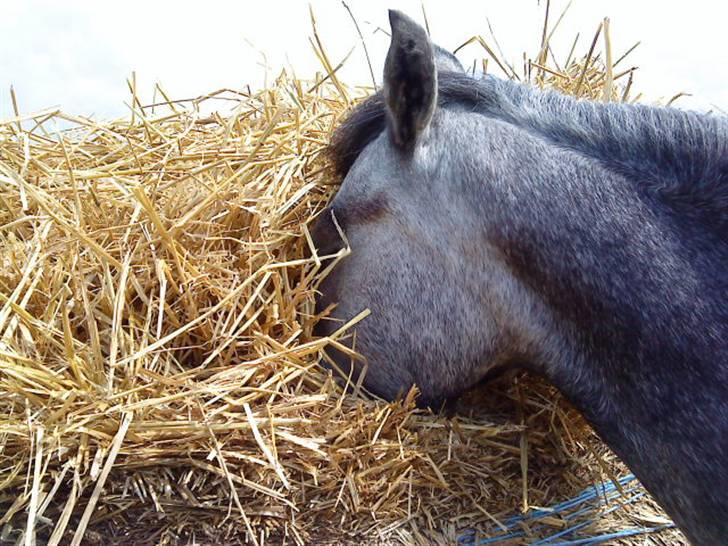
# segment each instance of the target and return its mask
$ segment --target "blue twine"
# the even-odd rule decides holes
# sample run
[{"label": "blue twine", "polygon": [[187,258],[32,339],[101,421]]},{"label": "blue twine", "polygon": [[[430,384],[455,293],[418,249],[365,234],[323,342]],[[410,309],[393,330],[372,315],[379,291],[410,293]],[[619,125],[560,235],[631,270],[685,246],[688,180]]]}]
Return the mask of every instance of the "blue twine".
[{"label": "blue twine", "polygon": [[[503,521],[505,529],[500,529],[501,534],[487,538],[478,538],[477,546],[483,546],[500,543],[506,540],[526,537],[526,533],[517,526],[522,522],[529,522],[533,531],[544,530],[548,526],[537,522],[544,517],[557,515],[566,521],[572,521],[589,512],[595,512],[607,503],[621,496],[624,501],[604,511],[600,511],[598,516],[602,517],[639,500],[645,495],[634,475],[630,474],[618,479],[619,489],[611,480],[590,486],[574,497],[546,509],[534,510],[528,514],[512,516]],[[673,523],[652,527],[628,528],[617,532],[582,538],[574,538],[572,534],[594,523],[595,519],[590,519],[561,530],[545,538],[533,542],[531,546],[590,546],[621,538],[651,533],[674,527]],[[477,534],[476,529],[469,529],[458,537],[457,543],[462,546],[475,546]],[[497,532],[500,530],[491,528],[490,532]],[[632,481],[636,483],[626,488]]]},{"label": "blue twine", "polygon": [[591,546],[601,544],[608,541],[661,531],[667,529],[675,527],[673,523],[668,523],[656,527],[646,528],[632,528],[598,536],[580,539],[558,542],[549,544],[549,546]]},{"label": "blue twine", "polygon": [[[587,506],[570,514],[561,514],[592,499],[598,498],[598,506],[603,504],[601,497],[606,497],[607,502],[619,496],[619,491],[611,481],[605,483],[597,484],[586,489],[574,498],[562,502],[547,510],[537,510],[525,515],[512,516],[505,521],[506,531],[510,530],[522,521],[535,521],[549,515],[560,514],[565,519],[572,519],[586,512],[593,511],[594,506]],[[525,533],[520,529],[512,533],[483,539],[478,544],[493,544],[506,539],[524,537]],[[635,479],[633,475],[628,475],[618,480],[622,488]],[[475,537],[463,536],[459,542],[463,544],[473,543]],[[624,492],[625,494],[633,491],[639,487],[638,483]],[[543,529],[546,525],[538,525],[531,528],[536,531]],[[475,530],[470,530],[469,534],[474,534]]]}]

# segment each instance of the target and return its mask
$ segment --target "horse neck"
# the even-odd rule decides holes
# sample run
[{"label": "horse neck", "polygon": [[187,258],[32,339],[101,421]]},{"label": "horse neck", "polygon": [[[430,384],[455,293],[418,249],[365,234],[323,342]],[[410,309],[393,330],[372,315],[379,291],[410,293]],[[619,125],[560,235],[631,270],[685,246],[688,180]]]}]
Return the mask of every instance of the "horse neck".
[{"label": "horse neck", "polygon": [[[523,136],[505,130],[498,137],[497,148],[517,150],[499,166],[490,156],[482,178],[496,180],[497,184],[474,183],[468,190],[485,224],[484,236],[502,255],[506,266],[546,310],[554,327],[545,345],[534,352],[541,370],[580,409],[602,437],[632,469],[674,517],[704,519],[704,515],[728,507],[715,491],[716,483],[728,488],[728,475],[714,473],[728,455],[728,384],[725,342],[728,331],[724,301],[725,273],[717,252],[698,250],[712,247],[711,234],[680,226],[671,211],[640,194],[638,185],[593,160],[534,141],[523,143]],[[713,529],[705,528],[706,537],[726,536],[709,533],[728,533],[728,522]]]}]

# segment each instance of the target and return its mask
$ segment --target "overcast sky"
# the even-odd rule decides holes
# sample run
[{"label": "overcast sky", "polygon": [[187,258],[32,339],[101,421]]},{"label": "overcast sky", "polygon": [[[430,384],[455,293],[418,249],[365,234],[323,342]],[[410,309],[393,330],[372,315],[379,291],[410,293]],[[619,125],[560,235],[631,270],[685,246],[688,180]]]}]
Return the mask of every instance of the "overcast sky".
[{"label": "overcast sky", "polygon": [[[99,0],[4,0],[0,29],[0,119],[12,116],[8,87],[13,84],[24,113],[58,105],[68,112],[106,118],[126,115],[128,94],[125,80],[134,70],[142,97],[151,101],[153,84],[159,81],[172,98],[186,98],[222,88],[260,87],[265,80],[264,53],[269,75],[284,67],[293,67],[299,77],[309,77],[320,68],[309,42],[311,31],[308,2],[288,0],[238,1],[206,0],[202,2],[147,0],[103,1]],[[639,40],[642,44],[625,64],[640,66],[635,83],[649,103],[685,90],[694,96],[677,102],[683,108],[728,110],[728,57],[725,26],[728,19],[727,3],[705,0],[680,1],[575,0],[553,39],[557,57],[564,59],[577,32],[581,32],[579,51],[584,52],[602,18],[609,15],[615,57]],[[426,10],[433,40],[451,50],[475,34],[488,35],[488,18],[507,58],[520,66],[524,50],[532,57],[538,49],[545,1],[525,0],[483,0],[475,2],[452,0],[348,0],[369,46],[376,75],[379,79],[389,39],[377,27],[388,29],[386,8],[395,6],[422,22],[422,3]],[[341,60],[352,47],[356,47],[341,76],[351,85],[370,81],[366,62],[350,17],[339,0],[311,0],[321,38],[333,62]],[[471,44],[458,55],[466,65],[485,55],[479,47]],[[552,0],[552,24],[567,2],[563,0]]]}]

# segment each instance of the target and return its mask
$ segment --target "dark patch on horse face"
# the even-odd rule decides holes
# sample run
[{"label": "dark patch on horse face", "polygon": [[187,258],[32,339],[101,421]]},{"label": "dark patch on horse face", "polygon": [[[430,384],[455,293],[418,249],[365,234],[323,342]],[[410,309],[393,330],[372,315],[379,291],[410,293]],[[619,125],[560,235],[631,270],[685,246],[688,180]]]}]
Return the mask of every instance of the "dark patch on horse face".
[{"label": "dark patch on horse face", "polygon": [[349,212],[351,220],[357,223],[363,224],[375,222],[382,219],[389,211],[388,201],[384,194],[380,193],[369,199],[360,202],[354,203],[351,207]]},{"label": "dark patch on horse face", "polygon": [[345,244],[340,231],[345,232],[347,228],[374,223],[384,218],[390,211],[388,199],[383,193],[379,193],[369,198],[361,199],[354,202],[344,210],[339,207],[329,207],[320,214],[311,231],[311,237],[319,255],[331,255],[343,248]]}]

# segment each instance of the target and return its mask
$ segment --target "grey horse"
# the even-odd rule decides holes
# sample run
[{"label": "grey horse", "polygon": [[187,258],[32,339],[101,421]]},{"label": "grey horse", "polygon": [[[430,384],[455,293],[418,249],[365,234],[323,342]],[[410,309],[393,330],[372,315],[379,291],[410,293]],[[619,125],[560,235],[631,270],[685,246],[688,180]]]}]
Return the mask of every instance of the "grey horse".
[{"label": "grey horse", "polygon": [[352,250],[321,285],[318,310],[333,309],[329,319],[320,320],[315,333],[326,336],[366,308],[372,314],[356,326],[356,349],[366,360],[365,367],[335,349],[328,353],[337,366],[354,374],[366,369],[363,386],[389,400],[418,385],[420,405],[437,407],[496,371],[521,368],[548,378],[586,417],[602,438],[626,463],[695,545],[728,544],[728,125],[724,117],[655,107],[587,102],[491,77],[476,79],[463,72],[456,58],[431,43],[423,29],[400,12],[390,11],[392,38],[385,65],[383,89],[356,108],[334,134],[330,150],[344,183],[312,232],[320,254],[335,252],[347,240]]}]

